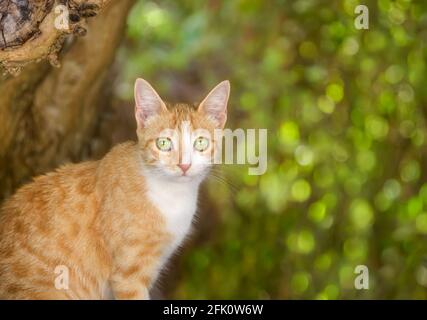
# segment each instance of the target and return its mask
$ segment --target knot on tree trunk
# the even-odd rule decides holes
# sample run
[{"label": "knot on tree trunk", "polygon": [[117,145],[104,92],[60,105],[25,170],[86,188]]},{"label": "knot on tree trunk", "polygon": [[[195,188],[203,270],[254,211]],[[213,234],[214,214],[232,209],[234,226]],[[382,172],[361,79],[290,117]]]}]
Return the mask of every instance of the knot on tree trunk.
[{"label": "knot on tree trunk", "polygon": [[85,19],[95,16],[101,8],[108,0],[16,0],[0,0],[0,62],[6,70],[13,74],[19,73],[20,69],[29,62],[36,61],[47,58],[53,66],[59,66],[57,54],[62,47],[63,42],[67,35],[74,34],[83,37],[86,33]]},{"label": "knot on tree trunk", "polygon": [[35,0],[31,1],[27,0],[0,0],[0,30],[1,34],[0,45],[0,49],[12,48],[24,44],[29,39],[40,32],[39,27],[40,24],[48,13],[52,10],[54,0]]}]

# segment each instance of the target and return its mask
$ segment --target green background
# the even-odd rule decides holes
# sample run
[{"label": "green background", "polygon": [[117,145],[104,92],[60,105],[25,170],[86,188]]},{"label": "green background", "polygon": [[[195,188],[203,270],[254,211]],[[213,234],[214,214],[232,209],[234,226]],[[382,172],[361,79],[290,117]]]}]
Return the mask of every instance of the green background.
[{"label": "green background", "polygon": [[[268,171],[262,176],[248,176],[246,166],[223,166],[223,175],[209,179],[203,193],[201,211],[210,213],[200,215],[193,241],[167,272],[162,285],[164,294],[170,298],[331,299],[366,298],[370,299],[427,298],[427,215],[426,150],[427,82],[426,77],[427,1],[363,1],[369,7],[369,30],[357,30],[354,26],[356,1],[322,1],[318,0],[278,1],[247,0],[229,1],[138,1],[128,19],[127,37],[120,49],[117,62],[121,71],[116,92],[116,100],[131,103],[134,78],[145,77],[166,100],[199,101],[219,80],[230,79],[232,87],[229,109],[228,128],[268,128]],[[358,264],[369,267],[369,290],[354,289],[355,268]]]}]

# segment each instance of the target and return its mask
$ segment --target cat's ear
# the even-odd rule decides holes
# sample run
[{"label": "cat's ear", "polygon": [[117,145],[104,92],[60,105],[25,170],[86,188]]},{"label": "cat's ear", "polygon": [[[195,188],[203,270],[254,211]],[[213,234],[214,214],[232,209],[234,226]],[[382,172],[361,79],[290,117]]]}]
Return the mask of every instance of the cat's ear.
[{"label": "cat's ear", "polygon": [[137,121],[138,127],[144,127],[147,120],[153,116],[157,115],[163,111],[167,111],[166,105],[151,85],[144,79],[138,78],[135,83],[134,93],[135,99],[135,116]]},{"label": "cat's ear", "polygon": [[213,88],[210,92],[206,97],[200,104],[197,111],[206,115],[216,123],[218,127],[223,128],[225,124],[227,117],[227,105],[229,97],[230,91],[230,84],[228,80],[220,82],[214,89]]}]

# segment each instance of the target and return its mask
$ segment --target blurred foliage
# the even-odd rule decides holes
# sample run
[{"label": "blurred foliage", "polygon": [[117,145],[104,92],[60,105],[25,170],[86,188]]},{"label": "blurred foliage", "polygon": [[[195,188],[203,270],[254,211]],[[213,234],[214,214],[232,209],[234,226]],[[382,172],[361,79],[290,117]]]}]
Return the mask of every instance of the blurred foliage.
[{"label": "blurred foliage", "polygon": [[[228,127],[233,128],[268,128],[268,171],[263,176],[249,176],[245,167],[225,166],[227,180],[237,188],[234,192],[226,185],[210,182],[210,195],[218,207],[219,223],[210,239],[191,249],[184,257],[172,298],[299,298],[322,299],[373,298],[427,298],[427,212],[426,153],[427,81],[426,76],[427,2],[404,0],[363,1],[369,8],[369,30],[356,30],[354,25],[356,1],[297,0],[177,1],[168,0],[153,2],[143,0],[137,3],[129,18],[128,35],[118,57],[124,71],[116,95],[131,101],[134,78],[142,76],[150,81],[163,93],[185,90],[186,85],[197,88],[186,96],[192,98],[191,93],[203,94],[222,79],[230,79],[232,86]],[[356,265],[367,265],[370,271],[370,290],[355,290],[353,284]]]}]

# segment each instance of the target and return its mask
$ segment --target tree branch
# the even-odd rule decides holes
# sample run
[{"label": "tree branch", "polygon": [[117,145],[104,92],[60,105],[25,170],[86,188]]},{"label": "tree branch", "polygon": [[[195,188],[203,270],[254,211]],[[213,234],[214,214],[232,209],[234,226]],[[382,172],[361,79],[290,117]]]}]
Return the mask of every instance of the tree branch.
[{"label": "tree branch", "polygon": [[57,54],[61,49],[67,36],[74,34],[75,35],[82,36],[86,34],[86,18],[95,16],[98,12],[110,0],[0,0],[0,62],[3,67],[12,74],[18,74],[23,66],[31,62],[48,59],[52,65],[59,66]]}]

